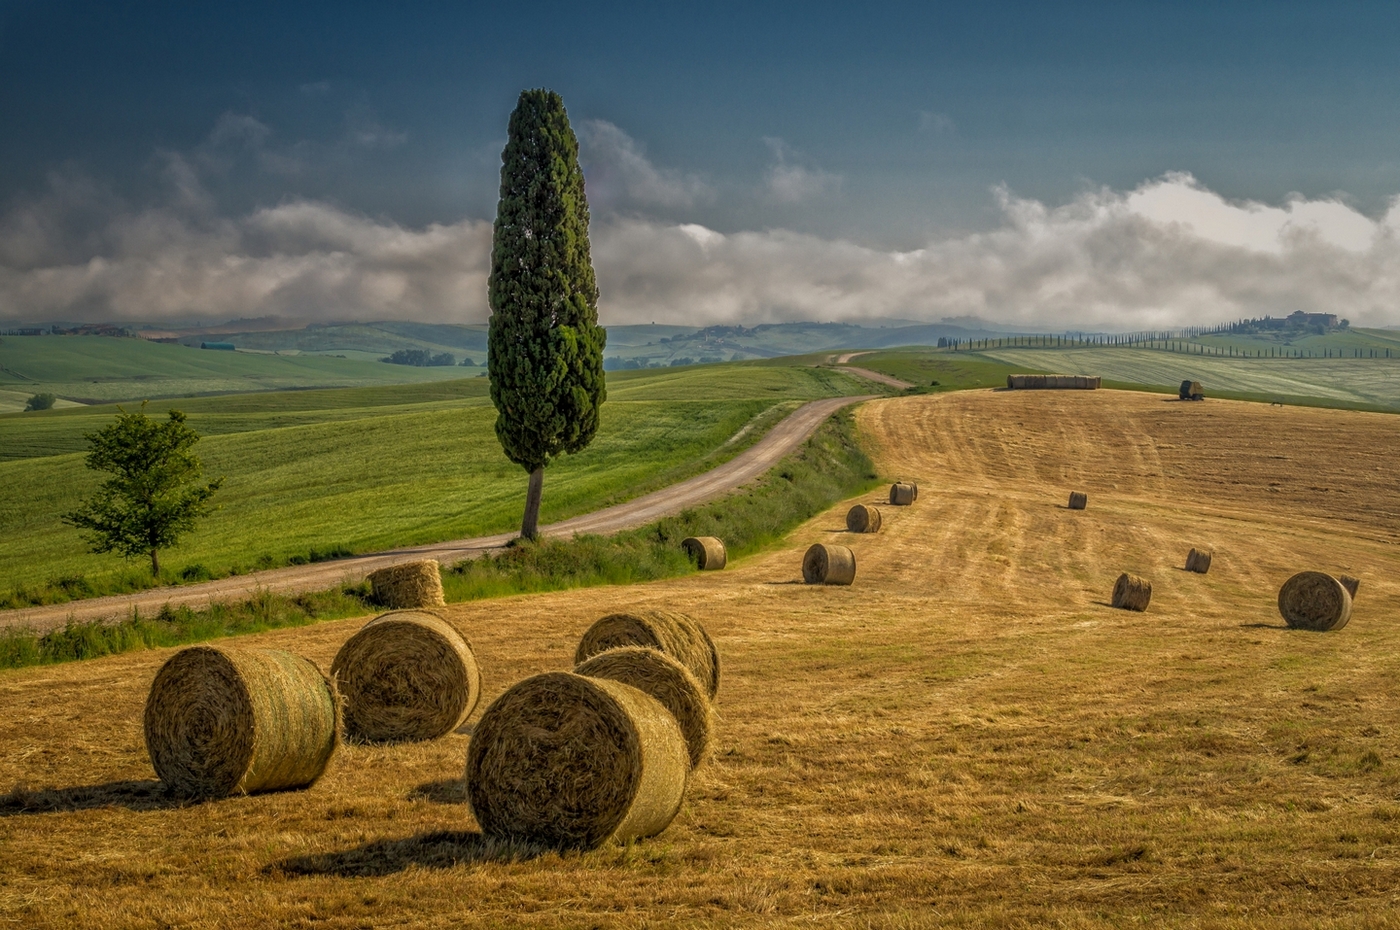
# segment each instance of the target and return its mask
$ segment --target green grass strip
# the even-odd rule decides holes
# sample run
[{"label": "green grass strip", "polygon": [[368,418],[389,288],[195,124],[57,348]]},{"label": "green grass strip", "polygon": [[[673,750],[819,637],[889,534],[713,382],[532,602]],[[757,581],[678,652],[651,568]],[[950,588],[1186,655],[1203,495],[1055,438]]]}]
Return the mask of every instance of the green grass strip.
[{"label": "green grass strip", "polygon": [[[516,545],[502,553],[463,563],[443,573],[444,589],[449,602],[603,585],[628,584],[687,574],[695,570],[678,545],[686,536],[713,535],[724,539],[731,559],[756,553],[782,539],[792,529],[841,500],[868,490],[879,482],[872,463],[859,446],[852,412],[846,409],[826,421],[803,446],[754,483],[726,497],[638,529],[609,536],[592,535]],[[118,623],[74,623],[43,634],[20,627],[0,630],[0,670],[88,659],[142,649],[167,647],[360,615],[374,611],[367,583],[332,590],[298,595],[280,595],[265,589],[243,602],[219,603],[201,611],[167,606],[151,617],[134,616]]]}]

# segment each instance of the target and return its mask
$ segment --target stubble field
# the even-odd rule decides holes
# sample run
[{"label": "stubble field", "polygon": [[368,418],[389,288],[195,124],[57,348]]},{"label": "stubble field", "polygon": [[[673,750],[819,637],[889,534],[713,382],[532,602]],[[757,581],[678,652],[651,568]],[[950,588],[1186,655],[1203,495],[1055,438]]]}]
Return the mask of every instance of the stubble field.
[{"label": "stubble field", "polygon": [[[481,840],[458,784],[469,733],[411,747],[345,746],[325,779],[308,791],[185,806],[163,796],[146,759],[139,724],[145,693],[169,650],[0,675],[0,792],[0,866],[0,919],[21,926],[462,926],[823,925],[861,927],[976,926],[1400,926],[1400,628],[1396,628],[1400,434],[1391,416],[1213,401],[1195,405],[1141,393],[980,391],[868,402],[857,421],[883,475],[918,480],[921,499],[911,508],[887,508],[881,535],[846,535],[843,504],[798,529],[783,546],[718,572],[628,588],[606,588],[460,604],[446,611],[476,646],[490,700],[525,675],[568,667],[579,635],[601,614],[626,607],[685,608],[707,624],[724,660],[716,754],[693,778],[683,812],[664,834],[634,845],[581,854],[531,856]],[[1351,625],[1332,635],[1287,631],[1273,604],[1280,583],[1304,567],[1358,575],[1362,585]],[[815,540],[851,545],[860,569],[850,589],[798,585],[801,552]],[[240,642],[288,648],[326,666],[360,619],[254,636]],[[1155,593],[1147,614],[1114,611],[1105,602],[1121,570],[1150,577]],[[1179,568],[1192,545],[1216,550],[1209,576]],[[1071,488],[1088,492],[1087,511],[1063,507]]]}]

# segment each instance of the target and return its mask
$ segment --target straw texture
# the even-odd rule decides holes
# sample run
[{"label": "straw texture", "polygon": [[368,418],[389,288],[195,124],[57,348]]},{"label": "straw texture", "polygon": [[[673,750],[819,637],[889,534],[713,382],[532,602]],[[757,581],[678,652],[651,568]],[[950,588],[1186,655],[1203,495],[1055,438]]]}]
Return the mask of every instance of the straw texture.
[{"label": "straw texture", "polygon": [[1208,549],[1201,549],[1193,548],[1189,551],[1186,561],[1185,567],[1187,571],[1202,574],[1208,573],[1213,557],[1213,552]]},{"label": "straw texture", "polygon": [[382,606],[392,609],[402,609],[445,606],[439,563],[435,560],[422,560],[394,565],[368,574],[374,601]]},{"label": "straw texture", "polygon": [[480,701],[482,676],[469,643],[445,619],[426,611],[400,611],[383,614],[369,622],[341,647],[332,665],[332,675],[344,701],[345,733],[351,738],[368,741],[418,741],[440,737],[462,725]]},{"label": "straw texture", "polygon": [[720,661],[716,647],[703,626],[689,615],[677,612],[652,610],[608,615],[595,622],[584,634],[577,648],[574,661],[576,666],[601,652],[624,646],[640,646],[656,649],[676,659],[691,672],[706,690],[707,697],[713,700],[717,694],[720,680]]},{"label": "straw texture", "polygon": [[1149,604],[1152,593],[1152,586],[1150,581],[1128,573],[1124,573],[1119,576],[1113,590],[1112,599],[1112,607],[1137,611],[1145,611]]},{"label": "straw texture", "polygon": [[704,537],[688,537],[682,540],[682,548],[690,559],[696,563],[698,569],[703,571],[723,569],[727,562],[727,553],[723,541],[716,537],[706,536]]},{"label": "straw texture", "polygon": [[1007,389],[1098,389],[1101,385],[1101,378],[1097,376],[1025,374],[1009,374],[1007,378]]},{"label": "straw texture", "polygon": [[483,832],[490,836],[515,838],[559,848],[588,848],[657,834],[667,827],[681,808],[690,767],[685,740],[671,712],[646,693],[616,681],[560,672],[538,675],[516,684],[488,707],[475,729],[468,750],[465,778],[468,801]]},{"label": "straw texture", "polygon": [[675,659],[655,649],[636,646],[614,648],[598,654],[575,667],[575,673],[589,677],[613,680],[636,688],[656,699],[673,715],[686,740],[691,766],[699,766],[708,754],[713,726],[713,710],[704,688],[689,670]]},{"label": "straw texture", "polygon": [[896,506],[909,506],[917,499],[917,486],[911,483],[900,482],[891,485],[889,503]]},{"label": "straw texture", "polygon": [[182,650],[165,663],[153,681],[144,712],[144,734],[149,755],[158,777],[178,794],[200,798],[308,787],[322,775],[337,745],[339,704],[331,684],[311,661],[275,650],[199,646]]},{"label": "straw texture", "polygon": [[847,531],[855,533],[878,533],[882,524],[881,514],[878,508],[861,504],[857,504],[850,509],[846,517]]},{"label": "straw texture", "polygon": [[804,582],[808,584],[841,585],[849,585],[853,583],[856,570],[855,555],[849,547],[820,544],[814,544],[805,553],[802,565]]},{"label": "straw texture", "polygon": [[1352,607],[1351,595],[1339,580],[1325,573],[1305,570],[1290,577],[1281,588],[1278,597],[1278,608],[1289,627],[1314,631],[1335,631],[1345,627],[1350,618]]}]

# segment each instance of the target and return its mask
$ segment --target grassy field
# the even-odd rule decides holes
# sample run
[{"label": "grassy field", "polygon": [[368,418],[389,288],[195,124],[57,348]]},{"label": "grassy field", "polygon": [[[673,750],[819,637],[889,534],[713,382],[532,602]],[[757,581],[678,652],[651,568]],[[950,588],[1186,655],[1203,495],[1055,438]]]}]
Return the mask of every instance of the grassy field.
[{"label": "grassy field", "polygon": [[[697,571],[679,543],[688,536],[723,535],[731,564],[758,552],[838,500],[871,488],[877,480],[869,459],[859,447],[850,410],[844,410],[823,423],[801,447],[752,484],[721,499],[664,518],[653,524],[607,536],[587,535],[566,539],[550,538],[465,562],[442,573],[447,603],[518,594],[653,581]],[[284,596],[263,588],[244,600],[211,603],[206,610],[166,605],[155,613],[114,622],[73,623],[43,634],[23,628],[0,628],[0,669],[89,659],[130,651],[191,643],[359,615],[374,608],[369,583],[361,582],[323,591]]]},{"label": "grassy field", "polygon": [[[331,552],[358,552],[506,531],[519,524],[526,476],[501,453],[483,378],[456,382],[332,391],[255,394],[181,401],[190,425],[206,436],[197,447],[209,474],[228,479],[215,500],[221,507],[164,560],[172,578],[202,579]],[[547,523],[628,499],[719,464],[760,438],[766,427],[806,399],[867,391],[869,386],[829,370],[740,364],[612,375],[599,436],[583,453],[558,459],[547,471],[541,519]],[[1,485],[12,490],[0,499],[0,596],[14,603],[128,589],[145,584],[139,565],[108,555],[89,555],[78,533],[58,520],[99,482],[83,465],[84,434],[111,422],[111,410],[87,409],[0,416]]]},{"label": "grassy field", "polygon": [[1043,369],[1022,367],[1001,360],[924,348],[907,348],[861,353],[850,359],[850,364],[885,373],[912,383],[929,394],[976,388],[1005,386],[1007,375],[1015,372],[1038,371]]},{"label": "grassy field", "polygon": [[1216,348],[1230,347],[1244,353],[1300,353],[1305,356],[1358,358],[1385,357],[1388,350],[1391,358],[1400,358],[1400,330],[1365,329],[1352,328],[1320,334],[1271,331],[1249,334],[1227,334],[1197,337],[1196,342]]},{"label": "grassy field", "polygon": [[0,338],[0,390],[28,395],[47,391],[69,400],[87,403],[206,394],[388,384],[457,379],[480,371],[466,368],[423,368],[320,355],[283,356],[255,353],[206,350],[137,339],[91,336],[9,336]]},{"label": "grassy field", "polygon": [[[715,574],[453,605],[444,613],[472,642],[485,679],[483,707],[524,676],[569,668],[580,634],[606,612],[648,608],[688,610],[707,624],[723,664],[714,755],[692,775],[681,814],[659,837],[585,853],[556,853],[485,839],[478,831],[460,781],[472,726],[438,740],[408,745],[343,745],[329,773],[312,789],[189,805],[164,793],[142,745],[141,710],[153,676],[171,649],[0,674],[0,834],[0,920],[24,927],[459,926],[962,928],[1396,928],[1400,871],[1400,706],[1397,535],[1400,489],[1391,478],[1400,440],[1389,415],[1234,403],[1182,404],[1144,392],[974,392],[877,400],[858,410],[855,421],[879,471],[919,480],[918,504],[886,510],[879,535],[844,533],[846,501],[800,526],[780,545]],[[1284,629],[1273,600],[1283,579],[1305,567],[1359,576],[1355,615],[1343,631],[1321,634]],[[326,668],[361,618],[242,637],[238,644],[290,649]],[[851,545],[860,569],[850,588],[797,584],[803,550],[816,541]],[[1118,572],[1143,574],[1155,587],[1146,614],[1114,610],[1105,603]],[[1205,577],[1180,569],[1187,547],[1212,546],[1216,559]],[[1335,454],[1337,433],[1367,437],[1345,456]],[[1070,488],[1088,492],[1088,510],[1064,509]]]},{"label": "grassy field", "polygon": [[1175,393],[1182,379],[1200,380],[1208,396],[1229,396],[1235,398],[1344,407],[1400,409],[1400,357],[1389,359],[1354,358],[1300,359],[1195,356],[1140,348],[1082,348],[1074,349],[1006,349],[989,351],[985,355],[1022,370],[1053,371],[1057,373],[1100,375],[1107,381],[1156,387]]}]

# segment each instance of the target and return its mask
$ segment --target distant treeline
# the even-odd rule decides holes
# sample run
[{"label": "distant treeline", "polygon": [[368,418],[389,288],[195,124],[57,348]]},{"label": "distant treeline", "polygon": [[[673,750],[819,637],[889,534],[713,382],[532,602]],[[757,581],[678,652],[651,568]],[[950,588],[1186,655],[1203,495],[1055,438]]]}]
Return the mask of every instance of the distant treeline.
[{"label": "distant treeline", "polygon": [[[380,361],[392,364],[420,367],[433,367],[454,366],[458,364],[454,355],[450,353],[445,353],[434,354],[427,350],[421,349],[401,349],[386,357],[381,358]],[[475,362],[471,358],[466,358],[460,363],[464,366],[476,366]]]},{"label": "distant treeline", "polygon": [[642,358],[623,359],[617,356],[604,358],[604,367],[605,371],[620,370],[633,370],[653,368],[686,366],[688,365],[717,363],[725,361],[724,357],[714,356],[705,356],[698,358],[684,357],[672,359],[667,363],[652,361]]}]

